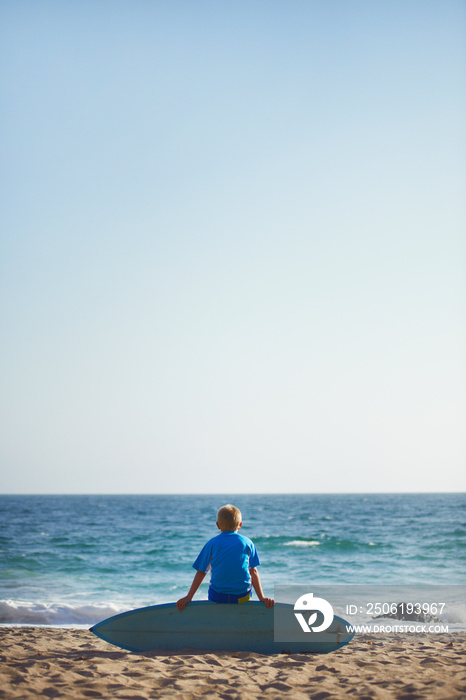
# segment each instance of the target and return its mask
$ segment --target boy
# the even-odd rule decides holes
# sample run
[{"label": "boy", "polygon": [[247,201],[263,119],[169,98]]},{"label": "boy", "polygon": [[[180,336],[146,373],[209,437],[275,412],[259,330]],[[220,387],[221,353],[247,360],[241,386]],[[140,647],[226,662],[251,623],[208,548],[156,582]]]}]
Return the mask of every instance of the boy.
[{"label": "boy", "polygon": [[205,577],[207,570],[211,567],[211,579],[208,594],[208,600],[219,603],[240,603],[247,602],[251,597],[251,585],[260,599],[268,609],[274,605],[274,600],[264,596],[257,567],[260,563],[255,546],[250,539],[237,533],[242,525],[241,511],[230,503],[220,508],[217,515],[217,526],[221,533],[207,542],[192,566],[197,570],[190,589],[186,596],[177,601],[177,606],[180,611],[190,602]]}]

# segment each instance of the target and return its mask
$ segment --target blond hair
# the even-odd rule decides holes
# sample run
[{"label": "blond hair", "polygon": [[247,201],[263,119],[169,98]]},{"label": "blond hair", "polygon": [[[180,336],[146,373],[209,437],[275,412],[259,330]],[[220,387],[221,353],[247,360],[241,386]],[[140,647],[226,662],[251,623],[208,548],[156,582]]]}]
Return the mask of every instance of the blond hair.
[{"label": "blond hair", "polygon": [[218,511],[217,516],[217,523],[221,531],[237,531],[241,525],[242,517],[240,510],[231,504],[223,505]]}]

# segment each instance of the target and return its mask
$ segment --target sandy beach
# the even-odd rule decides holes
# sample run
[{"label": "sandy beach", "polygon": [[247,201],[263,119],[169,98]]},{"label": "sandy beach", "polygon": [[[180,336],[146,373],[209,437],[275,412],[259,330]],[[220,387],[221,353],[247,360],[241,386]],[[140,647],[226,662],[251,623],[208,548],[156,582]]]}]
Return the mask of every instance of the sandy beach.
[{"label": "sandy beach", "polygon": [[135,700],[154,698],[177,698],[188,700],[201,697],[249,700],[253,698],[283,698],[323,700],[350,696],[360,698],[392,698],[415,700],[419,698],[441,698],[447,700],[466,697],[466,633],[432,636],[400,635],[387,638],[360,635],[340,651],[322,655],[288,654],[266,656],[247,652],[200,653],[191,651],[175,652],[130,653],[107,644],[85,630],[32,627],[0,627],[0,698],[34,698],[43,696],[51,698],[124,698]]}]

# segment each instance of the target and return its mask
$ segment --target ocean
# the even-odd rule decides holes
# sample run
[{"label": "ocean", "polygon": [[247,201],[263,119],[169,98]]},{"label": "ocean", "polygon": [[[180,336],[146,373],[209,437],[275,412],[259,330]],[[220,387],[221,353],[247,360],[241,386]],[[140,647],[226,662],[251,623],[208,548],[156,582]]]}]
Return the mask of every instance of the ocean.
[{"label": "ocean", "polygon": [[[0,624],[87,627],[122,610],[173,601],[187,593],[194,574],[192,564],[204,543],[218,533],[215,523],[218,508],[229,501],[239,507],[244,518],[241,532],[255,542],[261,561],[260,573],[265,595],[274,596],[274,586],[376,585],[426,585],[455,586],[466,594],[466,494],[225,495],[47,495],[0,495]],[[455,629],[466,629],[466,598],[456,601]],[[195,598],[207,599],[208,576]]]}]

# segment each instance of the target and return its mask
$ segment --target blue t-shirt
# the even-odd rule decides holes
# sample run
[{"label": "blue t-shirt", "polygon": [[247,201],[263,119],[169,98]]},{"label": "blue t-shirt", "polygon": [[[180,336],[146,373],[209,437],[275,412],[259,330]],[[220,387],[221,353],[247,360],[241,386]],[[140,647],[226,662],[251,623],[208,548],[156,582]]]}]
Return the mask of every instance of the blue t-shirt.
[{"label": "blue t-shirt", "polygon": [[224,531],[207,542],[204,546],[193,565],[196,570],[206,572],[211,568],[211,586],[216,592],[237,595],[241,595],[249,590],[251,583],[249,569],[261,564],[254,543],[248,538],[233,531]]}]

